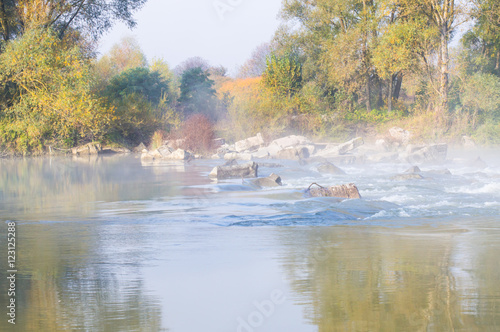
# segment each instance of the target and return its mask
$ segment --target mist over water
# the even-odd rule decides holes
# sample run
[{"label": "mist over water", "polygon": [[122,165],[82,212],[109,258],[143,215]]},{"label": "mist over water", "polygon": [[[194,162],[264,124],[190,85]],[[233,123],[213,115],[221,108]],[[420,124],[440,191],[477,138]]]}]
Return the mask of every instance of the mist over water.
[{"label": "mist over water", "polygon": [[[450,151],[448,161],[441,165],[420,165],[424,180],[392,180],[413,165],[392,163],[356,165],[339,165],[348,175],[329,175],[318,172],[315,163],[301,165],[295,161],[263,161],[283,164],[281,168],[259,167],[259,175],[280,174],[283,187],[257,190],[244,180],[212,181],[207,174],[222,161],[202,160],[146,166],[133,156],[0,160],[0,221],[17,221],[18,245],[18,327],[25,331],[46,330],[157,331],[350,331],[377,330],[392,331],[495,330],[500,324],[500,267],[498,261],[500,246],[500,155],[498,150]],[[355,182],[362,196],[362,200],[345,200],[334,198],[304,198],[304,191],[312,182],[327,185]],[[0,250],[0,259],[6,262],[6,251]],[[4,224],[0,236],[5,239],[7,231]],[[0,289],[6,289],[6,281],[1,278]],[[0,326],[8,328],[7,321],[1,320]],[[8,299],[2,290],[0,302]]]}]

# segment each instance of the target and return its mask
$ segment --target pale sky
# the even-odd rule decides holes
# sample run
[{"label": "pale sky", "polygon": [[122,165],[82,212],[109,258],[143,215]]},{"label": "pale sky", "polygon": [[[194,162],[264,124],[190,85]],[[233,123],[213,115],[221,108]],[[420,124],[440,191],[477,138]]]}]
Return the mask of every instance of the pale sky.
[{"label": "pale sky", "polygon": [[238,67],[242,65],[250,56],[255,47],[264,42],[270,41],[279,24],[278,14],[281,7],[281,0],[149,0],[143,8],[134,15],[137,22],[136,28],[130,30],[122,24],[117,24],[112,30],[102,37],[99,50],[101,54],[105,53],[124,36],[135,36],[149,61],[154,57],[164,59],[173,68],[180,63],[190,57],[199,56],[209,61],[212,66],[222,65],[229,69],[232,74],[236,73]]}]

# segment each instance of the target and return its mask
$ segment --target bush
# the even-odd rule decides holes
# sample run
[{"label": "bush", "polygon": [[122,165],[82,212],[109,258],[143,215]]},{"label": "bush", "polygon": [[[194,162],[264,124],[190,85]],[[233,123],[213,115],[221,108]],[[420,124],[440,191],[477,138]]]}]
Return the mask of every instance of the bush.
[{"label": "bush", "polygon": [[179,137],[185,140],[181,147],[187,150],[202,154],[206,154],[212,151],[214,147],[214,141],[215,135],[213,123],[204,115],[200,114],[194,114],[188,118],[182,126]]}]

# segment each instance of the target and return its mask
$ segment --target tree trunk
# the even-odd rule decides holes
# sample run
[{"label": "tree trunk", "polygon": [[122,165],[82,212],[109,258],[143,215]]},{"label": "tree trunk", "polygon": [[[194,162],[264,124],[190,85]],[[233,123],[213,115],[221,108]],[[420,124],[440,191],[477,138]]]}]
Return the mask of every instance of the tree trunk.
[{"label": "tree trunk", "polygon": [[446,23],[444,22],[441,27],[440,40],[441,38],[440,51],[440,90],[439,88],[440,96],[440,104],[439,111],[443,116],[448,110],[448,87],[449,83],[448,70],[449,58],[448,49],[449,31]]},{"label": "tree trunk", "polygon": [[498,73],[499,68],[500,70],[500,51],[497,51],[496,56],[496,62],[495,69],[497,72]]},{"label": "tree trunk", "polygon": [[403,74],[400,70],[400,72],[398,72],[394,78],[396,81],[396,83],[394,87],[393,95],[393,99],[397,101],[399,98],[402,84],[403,78]]},{"label": "tree trunk", "polygon": [[1,14],[0,12],[1,19],[1,23],[3,30],[4,37],[3,35],[3,37],[4,41],[8,41],[10,38],[10,34],[9,27],[7,19],[7,13],[6,15],[5,5],[3,0],[0,0],[0,8]]},{"label": "tree trunk", "polygon": [[366,90],[366,106],[367,112],[371,112],[372,109],[371,104],[370,98],[371,94],[370,78],[368,73],[367,75]]},{"label": "tree trunk", "polygon": [[395,77],[394,73],[390,78],[389,81],[388,96],[387,100],[388,108],[388,113],[391,113],[392,111],[392,107],[393,89],[393,84]]}]

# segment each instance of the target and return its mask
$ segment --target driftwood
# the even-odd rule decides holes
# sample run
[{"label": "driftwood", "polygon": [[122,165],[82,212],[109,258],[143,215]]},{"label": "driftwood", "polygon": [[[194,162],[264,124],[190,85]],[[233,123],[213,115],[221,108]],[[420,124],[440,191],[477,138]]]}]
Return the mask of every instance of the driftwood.
[{"label": "driftwood", "polygon": [[[335,197],[353,199],[357,199],[361,198],[358,188],[353,184],[344,184],[336,186],[329,187],[327,188],[320,185],[316,183],[312,183],[306,191],[306,195],[312,197]],[[312,188],[313,186],[317,186],[317,188]]]}]

